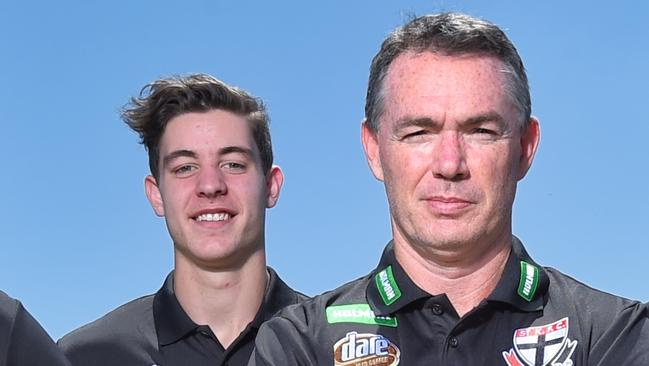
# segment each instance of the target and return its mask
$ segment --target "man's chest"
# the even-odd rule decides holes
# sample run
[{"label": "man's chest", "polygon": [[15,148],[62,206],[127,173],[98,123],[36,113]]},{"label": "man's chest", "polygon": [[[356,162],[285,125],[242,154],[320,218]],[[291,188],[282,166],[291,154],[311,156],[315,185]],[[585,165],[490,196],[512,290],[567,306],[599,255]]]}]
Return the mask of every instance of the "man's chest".
[{"label": "man's chest", "polygon": [[345,318],[330,318],[324,330],[314,340],[314,349],[318,349],[318,364],[339,366],[436,365],[542,366],[547,365],[559,366],[586,365],[579,348],[584,346],[577,326],[571,327],[571,322],[577,322],[569,316],[556,315],[544,317],[537,313],[477,312],[470,317],[460,320],[437,307],[430,307],[397,314],[393,317],[377,318],[373,321],[358,315]]}]

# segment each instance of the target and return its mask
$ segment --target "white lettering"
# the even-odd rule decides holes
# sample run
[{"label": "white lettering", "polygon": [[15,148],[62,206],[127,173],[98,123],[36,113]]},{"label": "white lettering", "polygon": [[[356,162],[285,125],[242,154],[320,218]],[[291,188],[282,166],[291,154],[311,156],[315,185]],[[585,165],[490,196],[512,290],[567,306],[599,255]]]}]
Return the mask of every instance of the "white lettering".
[{"label": "white lettering", "polygon": [[396,295],[389,281],[388,276],[386,271],[385,270],[380,272],[379,277],[381,281],[384,290],[389,300],[393,299]]},{"label": "white lettering", "polygon": [[370,310],[348,309],[337,309],[332,312],[332,316],[339,318],[375,318],[374,311]]},{"label": "white lettering", "polygon": [[342,361],[348,361],[353,359],[356,358],[355,354],[356,332],[349,332],[346,337],[347,341],[342,346],[342,353],[341,357]]},{"label": "white lettering", "polygon": [[341,354],[341,360],[345,362],[353,360],[357,358],[361,358],[369,356],[385,356],[389,354],[388,350],[389,348],[389,341],[381,335],[376,335],[369,338],[365,338],[357,339],[357,332],[350,332],[345,336],[345,341],[342,345]]},{"label": "white lettering", "polygon": [[387,339],[381,337],[381,338],[376,341],[376,350],[375,354],[379,356],[383,356],[388,355],[388,353],[389,343]]},{"label": "white lettering", "polygon": [[526,296],[527,296],[531,293],[533,281],[534,281],[535,274],[534,267],[530,266],[527,266],[526,275],[526,277],[523,291]]},{"label": "white lettering", "polygon": [[370,354],[370,340],[366,339],[361,339],[357,341],[356,350],[356,357],[364,357]]}]

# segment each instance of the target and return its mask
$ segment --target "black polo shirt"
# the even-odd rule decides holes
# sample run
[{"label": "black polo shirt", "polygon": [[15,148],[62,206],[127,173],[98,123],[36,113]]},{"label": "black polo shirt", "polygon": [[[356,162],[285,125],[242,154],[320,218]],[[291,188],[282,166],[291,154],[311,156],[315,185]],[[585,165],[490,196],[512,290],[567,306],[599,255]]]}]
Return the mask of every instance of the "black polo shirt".
[{"label": "black polo shirt", "polygon": [[25,309],[20,302],[0,291],[0,366],[34,366],[41,365],[64,366],[70,365],[52,340],[38,323]]},{"label": "black polo shirt", "polygon": [[178,303],[173,286],[173,271],[167,278],[162,287],[156,294],[137,299],[115,310],[96,321],[74,331],[59,340],[59,345],[74,365],[113,366],[159,366],[246,365],[254,346],[254,339],[261,324],[287,305],[294,304],[307,297],[289,288],[269,267],[270,280],[261,307],[253,320],[227,349],[223,347],[207,325],[199,325],[193,322]]},{"label": "black polo shirt", "polygon": [[649,365],[649,320],[645,305],[592,289],[553,269],[540,267],[529,257],[519,240],[513,237],[513,247],[502,276],[492,294],[471,311],[460,318],[445,294],[430,295],[416,286],[396,260],[391,243],[386,247],[378,267],[368,275],[332,291],[286,309],[262,327],[256,341],[256,350],[248,365],[343,365],[347,366],[396,365],[507,365],[512,366]]}]

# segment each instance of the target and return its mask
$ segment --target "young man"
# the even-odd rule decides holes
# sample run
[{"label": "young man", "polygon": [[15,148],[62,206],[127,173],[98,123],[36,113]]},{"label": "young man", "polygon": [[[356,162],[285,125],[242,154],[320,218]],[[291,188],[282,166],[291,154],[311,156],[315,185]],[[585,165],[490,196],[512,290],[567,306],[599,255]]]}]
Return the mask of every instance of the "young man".
[{"label": "young man", "polygon": [[540,138],[539,123],[532,115],[526,74],[519,54],[503,32],[493,24],[461,14],[442,14],[418,17],[390,34],[372,62],[362,134],[363,145],[373,175],[384,183],[390,209],[393,238],[384,251],[378,267],[367,276],[301,304],[290,307],[264,325],[259,334],[251,365],[504,365],[515,366],[576,365],[649,365],[649,324],[645,305],[592,289],[551,268],[541,267],[530,258],[520,241],[512,235],[512,209],[517,183],[525,176],[532,163]]},{"label": "young man", "polygon": [[264,238],[265,210],[276,205],[283,181],[282,170],[274,166],[267,114],[261,101],[238,89],[206,75],[192,75],[187,77],[159,80],[147,86],[139,98],[134,98],[123,113],[123,119],[141,138],[148,151],[151,174],[145,178],[146,195],[157,215],[164,217],[174,245],[175,268],[157,293],[132,301],[96,321],[70,333],[58,342],[74,365],[244,365],[250,356],[258,327],[280,309],[304,298],[287,286],[272,269],[266,267]]},{"label": "young man", "polygon": [[20,302],[0,291],[0,366],[38,366],[42,365],[63,366],[68,366],[69,364],[54,342],[38,323],[25,309]]}]

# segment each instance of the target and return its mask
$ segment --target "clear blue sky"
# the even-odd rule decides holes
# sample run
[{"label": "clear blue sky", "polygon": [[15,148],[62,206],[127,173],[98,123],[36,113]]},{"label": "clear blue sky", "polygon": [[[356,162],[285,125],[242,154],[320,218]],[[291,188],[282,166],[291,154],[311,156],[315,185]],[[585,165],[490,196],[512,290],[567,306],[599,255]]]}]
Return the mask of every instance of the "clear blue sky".
[{"label": "clear blue sky", "polygon": [[143,193],[143,178],[147,173],[146,153],[118,116],[118,109],[148,81],[172,74],[207,72],[262,97],[269,105],[276,156],[287,177],[279,205],[268,212],[267,243],[270,264],[293,286],[309,294],[318,293],[364,274],[374,267],[384,245],[391,236],[383,186],[373,179],[363,157],[359,136],[369,64],[385,35],[413,14],[446,11],[462,11],[491,20],[505,28],[526,62],[532,90],[533,113],[540,118],[543,133],[540,150],[530,173],[520,185],[514,215],[514,230],[537,261],[557,268],[596,288],[649,302],[646,264],[649,259],[649,153],[647,149],[649,91],[649,2],[643,1],[335,1],[115,1],[3,1],[0,5],[1,80],[0,111],[2,171],[0,205],[1,251],[0,288],[21,299],[55,339],[133,298],[156,291],[172,266],[172,246],[162,219],[155,217]]}]

